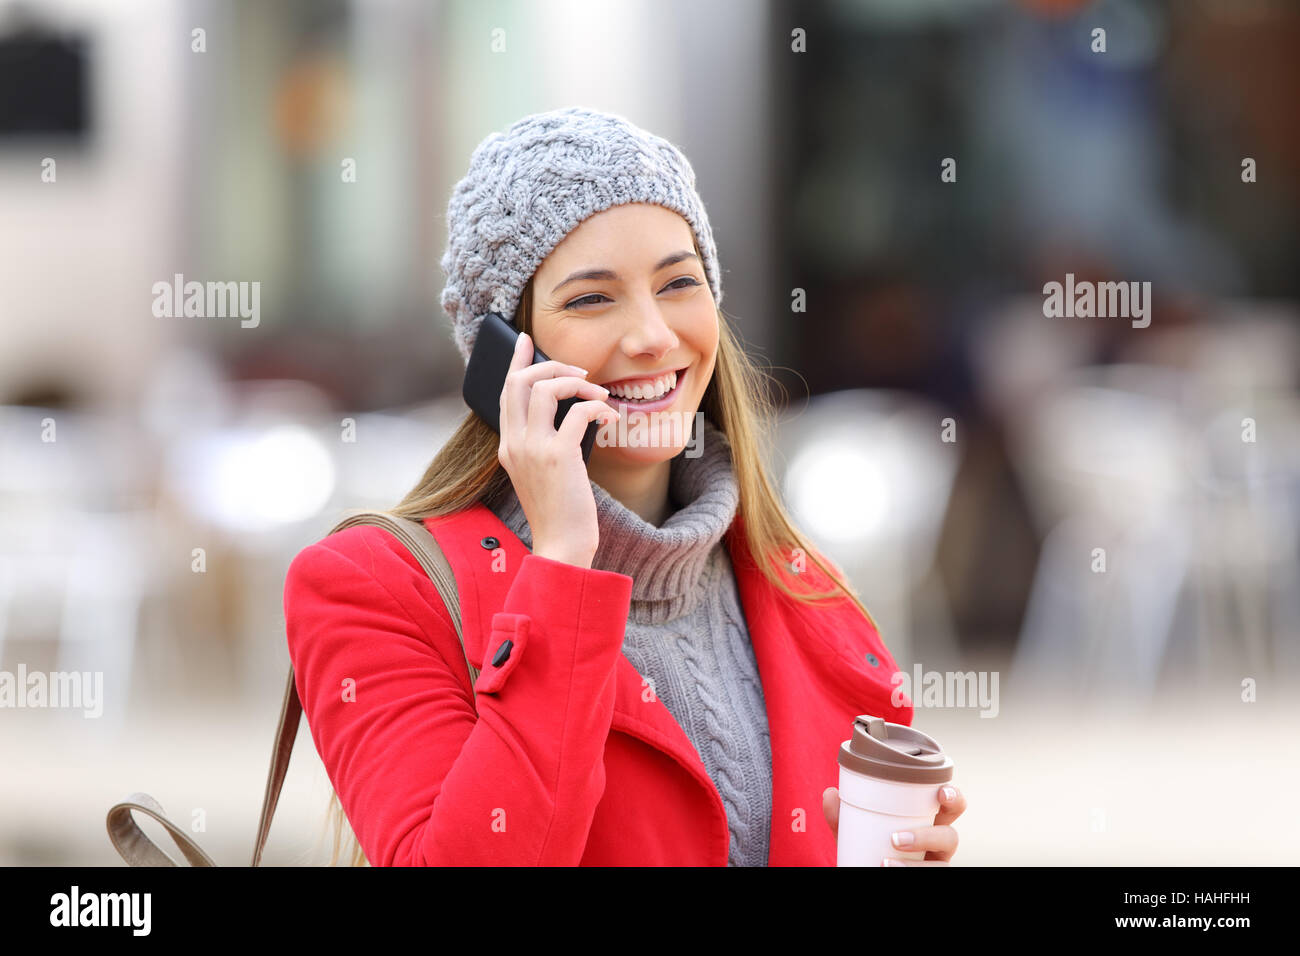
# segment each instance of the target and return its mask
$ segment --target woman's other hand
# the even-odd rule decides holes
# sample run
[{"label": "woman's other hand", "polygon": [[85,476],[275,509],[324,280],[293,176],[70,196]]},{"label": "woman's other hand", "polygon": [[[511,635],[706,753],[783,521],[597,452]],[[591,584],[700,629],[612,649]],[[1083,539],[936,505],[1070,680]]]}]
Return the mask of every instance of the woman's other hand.
[{"label": "woman's other hand", "polygon": [[[965,798],[955,786],[948,784],[939,788],[940,809],[933,821],[935,825],[900,831],[892,837],[895,846],[900,850],[909,851],[926,850],[925,858],[920,861],[889,859],[881,865],[925,866],[949,864],[958,844],[957,832],[950,824],[960,816],[966,808]],[[823,810],[833,835],[838,836],[839,796],[837,787],[830,787],[823,792]]]}]

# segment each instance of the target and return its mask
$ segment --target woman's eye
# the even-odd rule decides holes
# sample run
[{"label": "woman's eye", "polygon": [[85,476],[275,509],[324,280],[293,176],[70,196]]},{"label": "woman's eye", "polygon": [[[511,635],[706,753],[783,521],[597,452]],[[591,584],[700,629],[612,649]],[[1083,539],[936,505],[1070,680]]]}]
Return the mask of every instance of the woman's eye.
[{"label": "woman's eye", "polygon": [[[690,276],[685,276],[671,282],[665,289],[682,289],[700,285],[700,282]],[[570,309],[581,306],[585,304],[597,304],[594,302],[587,303],[587,300],[597,300],[607,298],[602,295],[597,293],[593,293],[576,299],[571,301],[564,307]],[[688,283],[685,285],[679,285],[679,283]]]}]

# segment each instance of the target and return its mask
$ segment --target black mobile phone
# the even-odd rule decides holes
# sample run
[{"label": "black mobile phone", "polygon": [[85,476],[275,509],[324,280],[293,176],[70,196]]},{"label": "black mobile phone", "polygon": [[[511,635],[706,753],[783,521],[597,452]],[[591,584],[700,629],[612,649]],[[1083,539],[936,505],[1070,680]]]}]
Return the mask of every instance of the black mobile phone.
[{"label": "black mobile phone", "polygon": [[[463,396],[468,406],[499,434],[500,398],[519,334],[518,330],[499,313],[488,313],[481,324],[468,362],[463,388]],[[588,461],[600,424],[597,420],[589,423],[582,440],[582,453],[584,462]],[[558,430],[568,410],[581,399],[574,396],[558,401],[555,426]],[[534,342],[533,364],[550,360]]]}]

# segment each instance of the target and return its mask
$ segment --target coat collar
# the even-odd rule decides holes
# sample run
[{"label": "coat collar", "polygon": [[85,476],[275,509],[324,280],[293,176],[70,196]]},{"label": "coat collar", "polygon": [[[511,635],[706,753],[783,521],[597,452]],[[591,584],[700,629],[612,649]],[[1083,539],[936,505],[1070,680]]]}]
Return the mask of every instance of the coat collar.
[{"label": "coat collar", "polygon": [[[742,548],[743,521],[738,515],[725,535],[764,693],[772,749],[773,801],[769,849],[769,865],[834,865],[834,840],[822,817],[821,791],[838,783],[835,754],[836,738],[848,739],[854,715],[872,710],[898,722],[911,722],[911,709],[889,711],[888,698],[864,701],[862,666],[854,673],[855,654],[848,648],[832,612],[813,612],[774,589]],[[466,653],[481,668],[495,613],[503,606],[513,578],[529,550],[484,504],[477,503],[461,512],[425,520],[456,571]],[[616,690],[611,729],[635,737],[671,756],[710,796],[716,832],[727,833],[726,813],[720,795],[689,737],[660,699],[651,695],[642,676],[622,653],[616,665]],[[506,573],[489,573],[496,547],[504,549]],[[881,644],[881,675],[896,668]]]}]

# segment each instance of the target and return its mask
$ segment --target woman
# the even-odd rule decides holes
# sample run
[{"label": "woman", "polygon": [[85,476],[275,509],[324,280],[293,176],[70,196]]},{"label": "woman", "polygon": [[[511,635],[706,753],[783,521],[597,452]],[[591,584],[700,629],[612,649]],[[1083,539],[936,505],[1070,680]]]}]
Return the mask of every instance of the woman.
[{"label": "woman", "polygon": [[[384,530],[356,526],[303,549],[289,569],[284,593],[288,643],[312,736],[365,859],[377,865],[835,865],[837,748],[862,712],[909,724],[913,707],[892,702],[894,662],[859,599],[791,524],[761,465],[769,414],[758,377],[718,309],[723,294],[713,238],[690,164],[674,146],[613,115],[573,107],[527,117],[481,143],[449,203],[443,303],[466,361],[485,313],[511,316],[521,334],[501,398],[501,435],[471,413],[394,512],[424,521],[453,565],[462,610],[465,652],[482,670],[472,689],[449,613],[412,555]],[[906,846],[941,864],[953,855],[963,797],[949,787],[934,826],[917,829]],[[579,443],[590,421],[602,429],[586,466]],[[578,397],[557,431],[557,402]],[[530,365],[535,342],[552,361]]]}]

